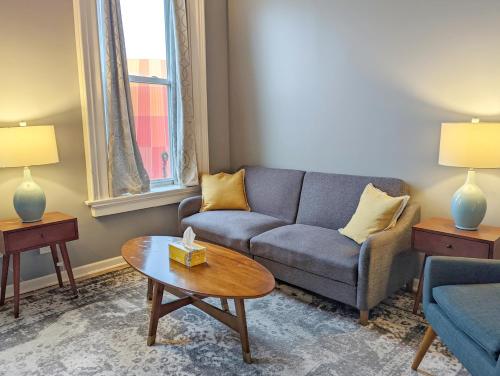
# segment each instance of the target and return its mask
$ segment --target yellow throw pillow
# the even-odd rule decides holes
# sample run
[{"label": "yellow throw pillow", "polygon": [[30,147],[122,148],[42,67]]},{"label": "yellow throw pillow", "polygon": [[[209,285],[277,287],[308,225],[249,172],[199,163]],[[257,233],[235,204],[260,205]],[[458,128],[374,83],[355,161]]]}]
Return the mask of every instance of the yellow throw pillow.
[{"label": "yellow throw pillow", "polygon": [[340,233],[348,237],[361,244],[372,234],[394,227],[399,217],[403,211],[410,197],[409,196],[391,197],[386,193],[376,188],[370,183],[365,188],[362,194],[357,208],[349,223],[343,228],[339,229]]},{"label": "yellow throw pillow", "polygon": [[233,174],[230,174],[222,172],[214,175],[203,174],[201,179],[202,199],[202,205],[200,211],[201,212],[213,210],[241,210],[250,211],[246,196],[244,179],[245,177],[245,170],[243,169]]}]

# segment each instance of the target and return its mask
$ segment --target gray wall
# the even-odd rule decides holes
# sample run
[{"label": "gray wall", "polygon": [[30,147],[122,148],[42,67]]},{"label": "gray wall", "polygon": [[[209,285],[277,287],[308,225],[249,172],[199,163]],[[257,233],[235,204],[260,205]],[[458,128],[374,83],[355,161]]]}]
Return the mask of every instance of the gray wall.
[{"label": "gray wall", "polygon": [[[79,94],[73,18],[72,2],[68,0],[3,0],[0,7],[0,125],[15,125],[18,121],[27,120],[29,124],[55,124],[61,163],[53,165],[33,167],[32,172],[35,179],[45,190],[47,197],[47,210],[67,212],[78,217],[80,228],[80,240],[69,244],[70,254],[74,267],[120,255],[120,245],[131,237],[149,234],[172,234],[176,232],[177,206],[173,205],[109,216],[98,219],[91,217],[89,208],[84,205],[87,195],[80,101]],[[215,31],[215,38],[206,40],[209,57],[208,71],[209,83],[208,92],[213,98],[209,104],[210,163],[217,169],[229,166],[227,92],[224,97],[224,89],[227,85],[227,74],[222,73],[226,66],[218,66],[215,62],[217,55],[213,50],[223,46],[224,54],[227,39],[224,26],[218,25],[220,15],[207,8],[207,28]],[[0,218],[16,216],[12,205],[12,196],[22,177],[22,168],[0,169]],[[50,255],[42,255],[32,252],[22,256],[21,267],[23,280],[53,273]],[[213,2],[217,9],[225,9],[218,2]],[[216,87],[220,79],[223,91]],[[225,23],[225,15],[220,19]]]},{"label": "gray wall", "polygon": [[209,134],[210,166],[211,172],[216,172],[230,168],[229,111],[228,91],[229,87],[228,76],[228,59],[227,0],[208,0],[205,4],[206,29],[207,43],[206,49],[207,57],[207,85]]},{"label": "gray wall", "polygon": [[[440,126],[441,122],[468,121],[475,115],[484,120],[500,120],[500,2],[495,0],[442,0],[438,1],[362,0],[257,0],[247,1],[229,0],[230,121],[231,127],[231,161],[233,168],[245,164],[255,164],[330,172],[401,177],[412,185],[415,198],[422,203],[424,216],[436,215],[449,216],[449,201],[452,194],[465,180],[465,169],[443,167],[437,164]],[[489,207],[485,222],[500,226],[500,173],[496,170],[483,170],[477,179],[488,198]]]}]

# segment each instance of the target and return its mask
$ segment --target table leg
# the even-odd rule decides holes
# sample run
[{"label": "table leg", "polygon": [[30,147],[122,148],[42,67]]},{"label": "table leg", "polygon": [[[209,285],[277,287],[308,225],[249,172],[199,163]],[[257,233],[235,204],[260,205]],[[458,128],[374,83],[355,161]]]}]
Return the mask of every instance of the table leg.
[{"label": "table leg", "polygon": [[413,313],[416,314],[418,311],[420,303],[422,298],[422,294],[424,281],[424,273],[427,257],[425,254],[422,267],[419,280],[418,288],[416,293],[415,298],[413,309]]},{"label": "table leg", "polygon": [[220,298],[221,305],[224,312],[230,312],[230,311],[227,299],[225,298]]},{"label": "table leg", "polygon": [[69,256],[67,250],[66,243],[62,242],[59,245],[64,264],[72,290],[75,296],[77,296],[78,292],[76,286],[71,265]]},{"label": "table leg", "polygon": [[10,259],[10,254],[3,254],[2,271],[1,287],[0,296],[0,306],[4,305],[5,303],[5,298],[7,282],[9,265]]},{"label": "table leg", "polygon": [[19,317],[20,290],[20,252],[16,252],[14,253],[13,254],[13,274],[14,296],[14,313],[15,319]]},{"label": "table leg", "polygon": [[59,265],[58,266],[59,261],[57,253],[57,249],[55,244],[51,244],[50,247],[53,260],[56,273],[58,281],[59,287],[63,287],[63,283],[62,279],[61,272]]},{"label": "table leg", "polygon": [[148,278],[147,295],[147,300],[150,301],[152,300],[153,296],[153,280],[150,278]]},{"label": "table leg", "polygon": [[160,318],[161,306],[163,295],[164,290],[164,286],[158,282],[154,282],[154,286],[153,299],[151,310],[150,319],[149,329],[147,341],[147,345],[151,346],[155,344],[159,318]]},{"label": "table leg", "polygon": [[239,330],[242,349],[244,361],[247,363],[252,363],[249,343],[248,334],[245,310],[244,303],[244,299],[234,299],[235,305]]}]

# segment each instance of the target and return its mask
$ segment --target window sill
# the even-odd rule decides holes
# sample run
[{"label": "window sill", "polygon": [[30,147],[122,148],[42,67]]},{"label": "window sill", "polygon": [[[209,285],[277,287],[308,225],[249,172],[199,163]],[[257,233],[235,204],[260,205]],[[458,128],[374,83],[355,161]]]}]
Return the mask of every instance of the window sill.
[{"label": "window sill", "polygon": [[98,217],[121,213],[154,207],[178,203],[184,199],[195,195],[199,193],[199,187],[185,187],[177,185],[173,185],[162,189],[155,189],[150,192],[142,194],[132,195],[85,202],[91,209],[92,217]]}]

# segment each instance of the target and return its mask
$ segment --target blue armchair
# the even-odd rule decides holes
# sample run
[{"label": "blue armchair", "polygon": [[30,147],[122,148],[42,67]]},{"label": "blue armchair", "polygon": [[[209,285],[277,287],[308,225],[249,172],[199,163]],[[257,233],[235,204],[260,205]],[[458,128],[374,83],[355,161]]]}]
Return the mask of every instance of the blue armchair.
[{"label": "blue armchair", "polygon": [[416,370],[437,334],[440,338],[469,371],[473,376],[500,376],[500,260],[487,260],[444,257],[431,257],[427,262],[424,274],[424,312],[427,320],[430,324],[411,368]]}]

